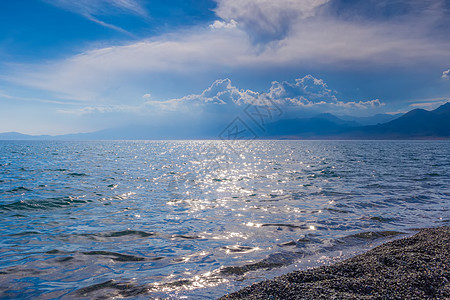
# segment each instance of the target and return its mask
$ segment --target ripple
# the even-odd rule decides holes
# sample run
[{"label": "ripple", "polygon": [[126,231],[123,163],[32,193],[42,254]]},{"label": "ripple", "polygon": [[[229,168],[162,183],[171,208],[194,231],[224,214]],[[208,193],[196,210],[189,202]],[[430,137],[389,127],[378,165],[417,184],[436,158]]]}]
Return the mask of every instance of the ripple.
[{"label": "ripple", "polygon": [[17,237],[21,236],[36,235],[42,234],[42,233],[35,231],[27,231],[18,233],[8,235],[11,236],[17,236]]},{"label": "ripple", "polygon": [[173,240],[174,239],[178,239],[177,238],[181,239],[194,240],[199,239],[203,239],[202,237],[195,235],[185,235],[179,234],[175,234],[171,236]]},{"label": "ripple", "polygon": [[391,231],[380,231],[376,232],[372,231],[365,231],[367,232],[363,232],[351,235],[344,237],[344,239],[358,239],[369,240],[373,240],[381,238],[392,237],[406,234],[405,232]]},{"label": "ripple", "polygon": [[143,238],[150,237],[155,235],[157,234],[153,232],[149,232],[141,231],[126,229],[128,230],[109,232],[111,233],[105,233],[99,234],[100,236],[107,237],[121,237],[130,235],[135,236],[137,236]]},{"label": "ripple", "polygon": [[35,199],[31,200],[22,200],[8,204],[0,205],[0,210],[14,211],[19,210],[17,211],[26,210],[47,210],[66,207],[72,205],[81,204],[85,204],[91,201],[85,200],[81,200],[71,197],[57,197],[55,198],[51,198],[40,200]]},{"label": "ripple", "polygon": [[73,255],[77,256],[81,254],[81,255],[92,256],[99,256],[103,258],[106,258],[121,262],[137,262],[152,261],[156,261],[164,259],[165,257],[160,256],[146,257],[134,255],[126,254],[110,251],[101,250],[81,251],[64,251],[56,249],[45,251],[45,254],[54,255]]},{"label": "ripple", "polygon": [[253,271],[262,270],[268,270],[288,265],[303,257],[305,255],[300,252],[285,252],[281,253],[275,253],[270,255],[266,258],[258,262],[239,266],[233,266],[225,267],[221,268],[220,273],[227,275],[242,275],[249,272]]},{"label": "ripple", "polygon": [[386,222],[390,222],[394,220],[393,218],[387,218],[380,216],[373,216],[368,218],[371,220],[385,223]]},{"label": "ripple", "polygon": [[81,177],[88,176],[87,174],[83,173],[77,173],[73,172],[75,173],[69,173],[66,175],[73,177]]},{"label": "ripple", "polygon": [[261,249],[258,247],[253,247],[238,245],[233,245],[231,246],[225,246],[220,249],[227,251],[225,252],[228,253],[250,253]]},{"label": "ripple", "polygon": [[309,226],[303,225],[285,224],[283,223],[265,223],[267,224],[262,224],[261,227],[284,227],[298,229],[312,229]]},{"label": "ripple", "polygon": [[10,190],[6,191],[6,193],[18,193],[29,192],[33,190],[24,187],[20,186],[21,187],[14,188]]},{"label": "ripple", "polygon": [[163,258],[161,257],[151,258],[139,257],[139,256],[123,254],[114,252],[106,251],[88,251],[84,252],[81,252],[82,254],[87,255],[105,256],[113,260],[118,261],[124,262],[131,261],[142,261],[155,260],[159,260]]},{"label": "ripple", "polygon": [[150,288],[143,286],[139,286],[131,282],[123,282],[121,283],[114,280],[109,280],[107,281],[78,289],[74,294],[79,296],[88,297],[92,298],[98,291],[107,290],[107,293],[100,294],[101,298],[130,297],[141,295],[149,292]]},{"label": "ripple", "polygon": [[[254,281],[281,272],[297,263],[301,266],[336,253],[361,249],[400,237],[412,227],[430,227],[449,223],[448,201],[450,194],[448,185],[450,148],[448,143],[418,142],[251,141],[244,145],[237,141],[237,155],[221,142],[187,141],[155,141],[127,142],[113,141],[109,142],[42,142],[0,143],[0,178],[2,189],[0,196],[1,257],[0,272],[13,274],[1,274],[2,295],[26,295],[34,298],[83,297],[78,294],[68,294],[77,289],[88,294],[84,298],[104,299],[125,297],[136,298],[180,298],[186,294],[189,299],[217,298],[221,291]],[[228,282],[216,288],[224,280]]]}]

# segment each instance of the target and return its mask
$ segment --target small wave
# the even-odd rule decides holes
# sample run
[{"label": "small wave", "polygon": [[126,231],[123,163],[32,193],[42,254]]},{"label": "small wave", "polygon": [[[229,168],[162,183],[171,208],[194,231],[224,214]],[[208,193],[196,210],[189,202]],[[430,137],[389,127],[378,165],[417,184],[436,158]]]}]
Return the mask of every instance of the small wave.
[{"label": "small wave", "polygon": [[230,246],[227,246],[220,248],[228,253],[248,253],[256,251],[260,249],[261,248],[256,247],[252,247],[239,245],[234,245]]},{"label": "small wave", "polygon": [[188,235],[174,234],[176,235],[172,235],[172,239],[178,238],[192,240],[197,239],[201,239],[201,237],[200,236],[196,236],[192,235],[193,236]]},{"label": "small wave", "polygon": [[351,235],[344,237],[344,239],[354,239],[373,240],[383,238],[392,237],[400,235],[405,234],[404,232],[390,231],[382,231],[376,232],[372,231],[368,231],[366,232],[362,232],[357,234]]},{"label": "small wave", "polygon": [[271,254],[266,258],[258,262],[250,264],[246,264],[241,266],[234,266],[224,267],[220,269],[220,273],[224,275],[232,275],[239,276],[251,271],[263,270],[268,270],[288,265],[305,256],[303,252],[283,252],[281,253],[277,253]]},{"label": "small wave", "polygon": [[[133,297],[147,293],[151,290],[145,286],[139,286],[134,284],[130,282],[126,282],[120,283],[114,280],[111,280],[96,284],[79,289],[74,294],[84,297],[91,297],[93,293],[95,293],[105,289],[108,290],[108,297],[104,297],[107,295],[103,295],[101,298],[127,297]],[[115,292],[111,292],[112,289]]]},{"label": "small wave", "polygon": [[40,232],[32,231],[26,231],[24,232],[17,233],[8,235],[11,236],[17,236],[15,237],[22,236],[33,235],[37,235],[41,234]]},{"label": "small wave", "polygon": [[373,216],[369,218],[371,220],[381,222],[390,222],[394,220],[395,219],[390,218],[386,218],[379,216]]},{"label": "small wave", "polygon": [[[86,237],[92,240],[103,242],[107,240],[113,240],[123,238],[120,240],[131,240],[147,238],[157,235],[158,233],[153,232],[149,232],[127,229],[128,230],[116,231],[106,232],[90,233],[86,233],[72,234],[76,236]],[[63,235],[64,238],[70,238],[70,235]]]},{"label": "small wave", "polygon": [[123,254],[115,252],[105,251],[87,251],[85,252],[81,252],[82,254],[87,255],[92,255],[105,256],[113,260],[122,262],[137,261],[154,261],[163,259],[165,257],[152,257],[150,258],[137,256],[133,255]]},{"label": "small wave", "polygon": [[321,177],[331,178],[335,177],[339,177],[339,176],[335,171],[324,169],[325,170],[321,170],[318,176]]},{"label": "small wave", "polygon": [[46,271],[32,268],[28,268],[24,266],[16,266],[12,267],[9,267],[0,271],[0,275],[5,275],[20,274],[21,277],[37,277],[44,274],[45,272]]},{"label": "small wave", "polygon": [[81,177],[88,176],[87,174],[83,173],[69,173],[68,176],[77,177]]},{"label": "small wave", "polygon": [[35,200],[37,199],[29,200],[23,200],[3,205],[0,205],[0,210],[14,211],[19,210],[46,210],[66,207],[75,204],[84,204],[90,201],[76,199],[72,197],[58,197],[56,198],[50,198],[42,200]]},{"label": "small wave", "polygon": [[275,223],[265,223],[267,224],[262,224],[261,227],[285,227],[295,229],[309,229],[309,227],[305,225],[295,225],[291,224]]},{"label": "small wave", "polygon": [[281,247],[296,246],[298,244],[294,241],[290,241],[288,242],[287,242],[279,244],[280,248]]},{"label": "small wave", "polygon": [[111,197],[113,198],[110,199],[115,200],[125,200],[134,195],[136,195],[136,193],[132,192],[128,192],[126,193],[125,193]]},{"label": "small wave", "polygon": [[14,188],[8,191],[5,192],[7,193],[20,193],[32,191],[32,190],[21,186],[20,187]]},{"label": "small wave", "polygon": [[435,177],[442,176],[440,174],[436,173],[427,173],[426,175],[431,177]]},{"label": "small wave", "polygon": [[47,251],[44,253],[49,254],[64,254],[69,252],[60,251],[62,250],[60,250],[54,249],[52,250]]},{"label": "small wave", "polygon": [[345,237],[341,239],[329,241],[329,246],[323,247],[322,250],[317,251],[313,249],[308,250],[304,247],[312,243],[320,243],[320,240],[308,237],[302,238],[296,241],[291,241],[278,245],[284,247],[293,246],[302,250],[292,252],[288,251],[271,254],[262,260],[254,263],[237,266],[222,267],[219,272],[226,276],[241,276],[248,272],[262,270],[268,270],[289,265],[307,256],[315,254],[343,249],[364,243],[367,243],[368,240],[373,240],[392,237],[405,234],[404,232],[390,231],[371,232],[363,232]]},{"label": "small wave", "polygon": [[101,236],[106,237],[121,237],[131,235],[141,237],[143,238],[153,236],[157,234],[152,232],[139,231],[127,229],[127,230],[120,231],[116,231],[108,233],[101,234]]},{"label": "small wave", "polygon": [[325,210],[332,212],[342,213],[347,214],[347,213],[351,213],[351,211],[341,209],[331,208],[325,208]]},{"label": "small wave", "polygon": [[62,257],[55,260],[59,263],[63,263],[73,260],[74,258],[70,256],[65,256],[67,257]]},{"label": "small wave", "polygon": [[294,246],[298,248],[304,248],[311,244],[321,244],[323,241],[311,235],[307,235],[304,237],[300,238],[295,241],[294,240],[287,242],[279,244],[279,246],[284,247],[290,246]]},{"label": "small wave", "polygon": [[[14,217],[21,218],[25,218],[28,216],[19,214],[15,214],[11,216]],[[1,206],[0,208],[1,210]]]}]

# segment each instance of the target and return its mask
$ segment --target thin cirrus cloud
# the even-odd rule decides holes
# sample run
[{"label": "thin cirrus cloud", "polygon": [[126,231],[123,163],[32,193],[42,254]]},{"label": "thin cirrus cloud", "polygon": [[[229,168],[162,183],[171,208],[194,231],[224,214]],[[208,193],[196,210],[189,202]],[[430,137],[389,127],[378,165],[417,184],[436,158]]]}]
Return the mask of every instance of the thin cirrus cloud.
[{"label": "thin cirrus cloud", "polygon": [[147,10],[142,6],[138,0],[79,0],[75,1],[71,0],[42,0],[44,2],[57,7],[80,15],[91,21],[103,26],[131,36],[133,36],[133,34],[117,25],[111,24],[101,20],[100,16],[119,14],[129,14],[145,18],[149,17]]},{"label": "thin cirrus cloud", "polygon": [[[330,12],[336,1],[316,0],[301,1],[287,0],[274,1],[262,0],[217,0],[216,16],[218,20],[211,24],[155,37],[120,46],[93,49],[65,59],[43,64],[30,65],[11,68],[7,79],[17,84],[45,91],[58,98],[95,103],[102,102],[122,102],[107,92],[117,85],[134,86],[152,93],[158,87],[151,82],[139,83],[138,77],[153,78],[165,73],[175,82],[185,82],[192,78],[219,78],[224,75],[217,70],[232,69],[234,73],[244,70],[248,73],[271,72],[275,68],[291,71],[301,68],[319,68],[333,70],[383,68],[400,69],[405,66],[418,65],[438,65],[450,60],[450,40],[437,38],[431,33],[442,21],[442,14],[435,3],[445,3],[437,0],[421,13],[419,9],[413,9],[416,1],[410,2],[411,9],[398,20],[391,18],[367,21],[356,18],[341,19]],[[115,9],[142,16],[147,14],[138,1],[124,0],[108,1],[104,0],[80,1],[56,0],[57,4],[82,14],[93,16],[105,13],[105,2]],[[410,30],[418,24],[422,24],[419,30]],[[386,2],[375,4],[369,1],[373,5],[387,5]]]}]

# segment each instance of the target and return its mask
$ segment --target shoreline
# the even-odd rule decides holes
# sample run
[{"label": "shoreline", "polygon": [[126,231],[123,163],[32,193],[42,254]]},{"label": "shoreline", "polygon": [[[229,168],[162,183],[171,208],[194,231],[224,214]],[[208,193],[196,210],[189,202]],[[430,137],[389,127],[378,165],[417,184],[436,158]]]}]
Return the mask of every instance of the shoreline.
[{"label": "shoreline", "polygon": [[301,271],[296,271],[268,280],[263,281],[222,297],[219,299],[330,299],[334,298],[345,299],[450,299],[450,226],[443,227],[422,229],[412,236],[388,242],[361,254],[329,266],[325,266]]}]

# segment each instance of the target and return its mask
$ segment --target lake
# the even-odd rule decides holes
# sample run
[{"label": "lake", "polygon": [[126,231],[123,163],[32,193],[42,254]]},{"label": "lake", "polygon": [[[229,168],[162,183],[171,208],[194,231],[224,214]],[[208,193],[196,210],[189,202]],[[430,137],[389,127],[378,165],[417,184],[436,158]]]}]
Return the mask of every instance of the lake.
[{"label": "lake", "polygon": [[0,298],[106,298],[116,296],[144,299],[159,297],[195,299],[213,299],[258,281],[296,269],[330,263],[360,252],[393,238],[401,237],[418,228],[446,225],[450,224],[450,141],[111,141],[89,142],[39,141],[0,141]]}]

